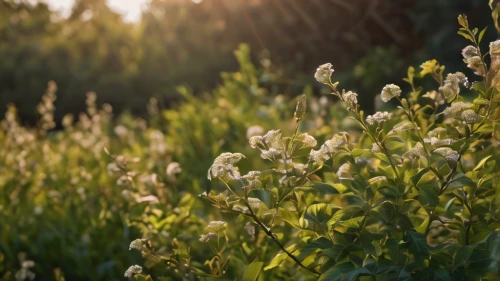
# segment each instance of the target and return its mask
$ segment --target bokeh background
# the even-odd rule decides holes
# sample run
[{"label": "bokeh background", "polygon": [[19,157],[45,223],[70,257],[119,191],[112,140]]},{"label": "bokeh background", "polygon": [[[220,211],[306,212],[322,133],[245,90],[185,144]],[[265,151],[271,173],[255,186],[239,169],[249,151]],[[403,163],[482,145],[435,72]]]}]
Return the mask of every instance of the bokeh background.
[{"label": "bokeh background", "polygon": [[[0,176],[0,281],[25,280],[31,271],[38,281],[124,280],[124,272],[131,264],[143,264],[140,254],[127,249],[130,241],[142,237],[150,239],[159,252],[172,250],[174,238],[194,249],[191,253],[193,261],[203,263],[211,253],[207,245],[198,241],[208,221],[225,218],[207,203],[195,196],[207,190],[221,190],[221,185],[207,180],[207,172],[216,157],[224,152],[241,152],[248,158],[239,166],[242,172],[269,164],[259,160],[259,152],[248,147],[248,135],[252,128],[260,134],[271,129],[282,129],[284,134],[292,135],[295,124],[293,113],[299,93],[308,95],[308,110],[299,130],[311,133],[321,144],[335,132],[356,130],[346,110],[312,77],[318,65],[331,61],[335,68],[334,81],[340,81],[342,88],[357,91],[362,109],[370,113],[376,106],[375,97],[388,82],[406,86],[401,81],[410,65],[417,67],[424,61],[435,58],[446,67],[445,73],[459,71],[474,77],[462,61],[461,49],[469,43],[458,34],[457,15],[466,13],[471,25],[480,29],[489,26],[485,36],[483,50],[497,35],[492,25],[488,0],[115,0],[0,0]],[[130,172],[119,169],[105,150],[129,163]],[[168,269],[154,267],[146,270],[155,277],[173,275]],[[284,267],[272,280],[292,280],[291,271]],[[247,235],[245,229],[235,227],[229,232],[233,238]],[[272,259],[276,249],[266,253],[262,260]],[[234,263],[231,268],[243,269],[242,264]],[[229,276],[241,276],[241,272],[229,272]],[[183,280],[172,276],[160,280]]]},{"label": "bokeh background", "polygon": [[[110,103],[116,112],[129,111],[137,115],[145,115],[148,99],[153,96],[160,100],[160,107],[170,107],[181,98],[175,87],[186,84],[197,96],[221,83],[220,72],[238,70],[238,63],[233,53],[240,43],[250,44],[253,63],[269,75],[264,76],[273,87],[279,87],[281,92],[292,95],[300,93],[307,84],[314,84],[312,76],[317,65],[332,61],[343,87],[355,90],[363,96],[362,105],[369,112],[373,106],[373,98],[388,81],[399,82],[408,64],[417,66],[424,60],[435,58],[452,69],[467,71],[461,61],[460,52],[465,40],[456,34],[458,13],[467,13],[470,22],[476,26],[486,26],[492,22],[486,15],[490,13],[486,0],[373,0],[196,0],[126,0],[121,1],[91,0],[51,0],[47,2],[34,0],[2,0],[0,6],[0,114],[5,111],[8,103],[15,103],[23,124],[34,124],[37,116],[36,107],[50,79],[58,84],[55,118],[59,126],[64,114],[82,112],[85,108],[85,93],[94,91],[99,95],[98,103]],[[496,36],[492,28],[486,35],[491,38]]]}]

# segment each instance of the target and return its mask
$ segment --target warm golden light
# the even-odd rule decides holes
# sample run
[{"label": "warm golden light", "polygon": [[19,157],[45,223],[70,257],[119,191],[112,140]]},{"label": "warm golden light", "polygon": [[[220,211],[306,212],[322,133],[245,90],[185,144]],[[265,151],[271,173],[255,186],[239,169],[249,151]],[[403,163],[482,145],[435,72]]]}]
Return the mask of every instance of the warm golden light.
[{"label": "warm golden light", "polygon": [[[134,22],[140,20],[142,8],[149,3],[149,0],[107,0],[108,6],[115,11],[123,15],[125,21]],[[70,12],[72,7],[77,0],[40,0],[41,2],[45,2],[49,4],[52,8],[52,9],[60,11],[64,15],[68,15]]]}]

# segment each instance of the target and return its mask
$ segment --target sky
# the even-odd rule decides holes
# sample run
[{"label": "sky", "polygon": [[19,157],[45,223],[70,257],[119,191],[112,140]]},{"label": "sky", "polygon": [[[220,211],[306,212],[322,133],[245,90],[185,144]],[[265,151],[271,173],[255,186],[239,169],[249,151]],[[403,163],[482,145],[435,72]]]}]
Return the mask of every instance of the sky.
[{"label": "sky", "polygon": [[[141,12],[141,7],[145,6],[150,0],[107,0],[108,6],[115,11],[123,15],[125,21],[132,22],[136,22],[140,20]],[[64,15],[68,15],[70,11],[76,0],[39,0],[49,4],[49,6],[56,10],[60,11]]]}]

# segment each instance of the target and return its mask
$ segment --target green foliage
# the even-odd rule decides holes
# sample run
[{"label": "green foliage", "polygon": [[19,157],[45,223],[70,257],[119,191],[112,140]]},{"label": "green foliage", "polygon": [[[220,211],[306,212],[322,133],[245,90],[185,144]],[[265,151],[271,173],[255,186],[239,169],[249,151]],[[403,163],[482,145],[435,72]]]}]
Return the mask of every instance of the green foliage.
[{"label": "green foliage", "polygon": [[[499,278],[500,246],[498,199],[500,172],[498,151],[500,115],[500,41],[491,42],[488,57],[481,52],[480,45],[485,33],[471,28],[465,16],[459,16],[459,34],[472,43],[463,50],[464,62],[480,78],[472,85],[463,73],[450,73],[436,60],[424,61],[419,72],[411,66],[407,72],[408,91],[390,83],[381,90],[380,97],[383,102],[396,101],[399,106],[388,111],[366,115],[358,102],[359,94],[341,89],[330,63],[321,65],[314,76],[340,102],[331,107],[327,105],[328,98],[314,99],[307,87],[299,98],[289,102],[277,91],[270,91],[259,71],[250,61],[249,47],[242,45],[235,53],[240,65],[240,72],[222,74],[223,83],[209,95],[197,97],[186,87],[177,88],[182,97],[177,108],[161,112],[155,99],[148,104],[149,122],[125,113],[113,119],[111,106],[97,107],[95,93],[87,93],[86,110],[73,122],[71,115],[63,118],[64,130],[53,131],[57,87],[52,81],[37,107],[39,118],[36,128],[30,129],[19,124],[15,107],[10,105],[0,131],[0,185],[3,191],[0,197],[0,280],[40,279],[47,280],[192,280],[495,280]],[[475,96],[463,96],[464,87]],[[424,81],[435,83],[431,88]]]}]

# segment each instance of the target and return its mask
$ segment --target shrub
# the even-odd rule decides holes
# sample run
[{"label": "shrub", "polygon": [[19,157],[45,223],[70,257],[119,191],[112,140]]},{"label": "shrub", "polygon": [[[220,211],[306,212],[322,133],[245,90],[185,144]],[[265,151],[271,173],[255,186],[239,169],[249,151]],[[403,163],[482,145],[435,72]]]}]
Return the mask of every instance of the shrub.
[{"label": "shrub", "polygon": [[[244,154],[225,152],[216,157],[208,173],[208,180],[220,180],[222,186],[199,195],[225,214],[227,219],[211,221],[199,239],[213,250],[203,266],[195,267],[195,263],[175,263],[179,271],[191,272],[183,278],[191,280],[198,275],[207,279],[273,280],[294,278],[305,280],[499,280],[500,245],[498,195],[500,172],[498,146],[500,131],[500,90],[498,82],[500,40],[491,42],[489,54],[492,63],[487,64],[479,46],[485,30],[470,29],[466,17],[461,14],[459,33],[473,44],[463,50],[464,61],[481,80],[473,83],[461,72],[445,74],[445,68],[434,59],[423,63],[419,73],[411,66],[404,81],[410,86],[408,92],[393,84],[383,87],[380,96],[385,103],[395,99],[399,105],[397,109],[365,116],[358,104],[358,95],[351,91],[339,90],[339,83],[330,81],[333,71],[330,63],[318,67],[315,77],[320,83],[327,85],[348,111],[357,125],[355,129],[335,134],[318,148],[316,138],[299,131],[306,109],[306,95],[300,97],[295,110],[295,131],[288,136],[278,129],[249,138],[250,147],[260,150],[260,158],[273,165],[258,164],[256,169],[240,170],[238,164],[247,161]],[[435,89],[425,89],[417,85],[418,79],[430,77],[437,83]],[[465,87],[475,95],[470,101],[460,94]],[[129,274],[139,280],[152,280],[149,275]],[[142,248],[145,257],[154,252],[153,248]]]}]

